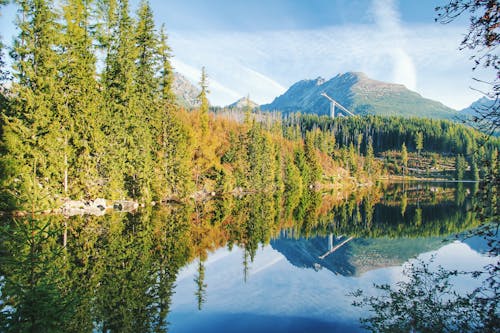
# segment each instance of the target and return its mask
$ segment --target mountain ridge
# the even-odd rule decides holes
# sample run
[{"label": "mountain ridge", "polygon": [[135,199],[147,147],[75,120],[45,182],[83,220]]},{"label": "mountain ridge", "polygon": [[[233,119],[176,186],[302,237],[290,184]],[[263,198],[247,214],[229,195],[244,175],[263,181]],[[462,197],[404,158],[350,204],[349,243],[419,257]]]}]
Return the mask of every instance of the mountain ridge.
[{"label": "mountain ridge", "polygon": [[177,103],[181,106],[189,109],[190,108],[198,107],[200,104],[198,100],[198,96],[201,90],[197,87],[188,79],[183,75],[178,72],[174,72],[174,77],[172,89],[176,97]]},{"label": "mountain ridge", "polygon": [[321,77],[311,80],[302,80],[295,83],[283,94],[277,97],[269,104],[260,105],[263,111],[280,111],[285,114],[296,112],[311,113],[321,115],[329,115],[329,101],[320,94],[324,92],[355,114],[360,115],[371,114],[391,116],[422,117],[446,119],[450,119],[457,115],[458,111],[446,106],[440,102],[425,98],[416,92],[407,89],[404,85],[385,82],[372,79],[362,72],[348,72],[339,74],[328,80]]},{"label": "mountain ridge", "polygon": [[253,101],[247,97],[242,97],[233,103],[226,106],[226,108],[228,108],[233,109],[231,108],[240,109],[244,109],[249,105],[252,110],[259,107],[259,104]]}]

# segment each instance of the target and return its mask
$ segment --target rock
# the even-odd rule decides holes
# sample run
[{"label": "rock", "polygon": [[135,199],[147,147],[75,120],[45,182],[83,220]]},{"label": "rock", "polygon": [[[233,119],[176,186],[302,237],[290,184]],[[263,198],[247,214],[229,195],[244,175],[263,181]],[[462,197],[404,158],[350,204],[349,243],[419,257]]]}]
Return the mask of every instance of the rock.
[{"label": "rock", "polygon": [[84,209],[86,205],[85,202],[78,200],[66,200],[63,205],[63,209]]},{"label": "rock", "polygon": [[120,201],[115,201],[113,204],[113,209],[123,212],[130,212],[136,210],[139,206],[138,202],[123,200],[118,200]]},{"label": "rock", "polygon": [[106,199],[100,198],[98,198],[93,201],[92,206],[101,210],[101,211],[106,209],[107,207],[107,203]]},{"label": "rock", "polygon": [[62,214],[66,216],[85,215],[95,215],[97,216],[104,215],[106,210],[107,206],[106,200],[102,198],[98,198],[93,201],[89,201],[85,202],[80,200],[67,200],[63,205],[61,209]]}]

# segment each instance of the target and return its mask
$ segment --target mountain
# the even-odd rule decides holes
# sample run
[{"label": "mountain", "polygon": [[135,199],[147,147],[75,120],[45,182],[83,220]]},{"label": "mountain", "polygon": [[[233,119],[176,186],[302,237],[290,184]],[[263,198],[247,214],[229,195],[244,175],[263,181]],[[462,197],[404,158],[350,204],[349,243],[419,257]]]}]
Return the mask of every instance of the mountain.
[{"label": "mountain", "polygon": [[[336,274],[347,276],[359,276],[366,272],[380,268],[400,265],[409,259],[417,256],[421,253],[437,250],[444,245],[443,238],[438,237],[424,238],[379,238],[375,239],[363,238],[354,239],[342,245],[334,253],[327,254],[330,248],[328,237],[315,237],[307,239],[303,238],[297,239],[280,238],[271,241],[272,248],[282,253],[292,265],[302,268],[311,268],[317,270],[324,268]],[[338,239],[333,237],[333,246],[342,244],[346,237]]]},{"label": "mountain", "polygon": [[458,112],[439,102],[427,99],[399,84],[386,83],[368,78],[365,74],[357,72],[340,74],[327,81],[320,77],[313,80],[303,80],[294,84],[282,95],[276,98],[272,103],[260,106],[262,110],[272,111],[277,110],[285,114],[293,112],[312,113],[323,115],[329,115],[329,101],[320,94],[325,93],[355,114],[398,115],[408,117],[412,116],[449,119],[454,117]]},{"label": "mountain", "polygon": [[243,97],[231,104],[226,107],[227,108],[234,109],[232,108],[239,109],[244,109],[249,105],[252,110],[258,107],[259,105],[247,97]]},{"label": "mountain", "polygon": [[190,82],[186,77],[176,71],[174,74],[173,89],[174,94],[176,95],[178,104],[183,107],[187,108],[191,108],[199,106],[198,96],[201,90]]},{"label": "mountain", "polygon": [[489,98],[485,96],[481,98],[474,102],[468,107],[459,111],[459,114],[464,116],[467,117],[474,116],[477,112],[478,111],[486,110],[487,109],[495,104],[495,100]]}]

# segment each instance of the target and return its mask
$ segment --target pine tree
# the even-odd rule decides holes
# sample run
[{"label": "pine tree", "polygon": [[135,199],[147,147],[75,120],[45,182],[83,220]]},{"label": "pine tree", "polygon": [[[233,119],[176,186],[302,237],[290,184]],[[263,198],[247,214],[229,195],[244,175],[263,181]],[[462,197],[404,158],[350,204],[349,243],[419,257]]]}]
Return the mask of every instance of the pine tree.
[{"label": "pine tree", "polygon": [[102,75],[102,80],[104,88],[104,101],[106,117],[104,131],[109,140],[107,144],[108,151],[103,162],[105,176],[107,180],[107,193],[110,198],[119,198],[127,196],[135,197],[139,194],[137,183],[136,166],[134,161],[137,157],[133,152],[137,127],[142,126],[142,119],[140,122],[134,115],[136,105],[134,85],[136,50],[133,37],[133,21],[129,15],[128,0],[109,0],[104,2],[108,11],[106,15],[105,30],[102,34],[108,51],[105,62],[105,69]]},{"label": "pine tree", "polygon": [[407,151],[406,144],[403,142],[401,149],[401,159],[403,166],[403,176],[406,176],[407,169],[408,163],[408,153]]},{"label": "pine tree", "polygon": [[371,137],[368,141],[367,147],[366,149],[365,164],[364,166],[366,171],[370,174],[374,173],[373,172],[374,162],[374,152]]},{"label": "pine tree", "polygon": [[61,114],[56,102],[60,100],[60,89],[58,77],[58,67],[60,63],[60,57],[55,51],[59,36],[59,27],[55,20],[56,16],[48,1],[34,1],[16,1],[19,7],[20,17],[18,24],[20,35],[15,41],[13,52],[15,81],[12,88],[14,97],[12,103],[13,107],[8,118],[4,118],[3,141],[6,153],[2,158],[4,169],[4,186],[18,208],[26,207],[29,201],[32,208],[43,209],[44,205],[54,206],[56,197],[63,193],[64,174],[65,166],[60,157],[65,152],[64,137],[60,130],[65,117]]},{"label": "pine tree", "polygon": [[467,167],[467,163],[463,155],[459,154],[458,156],[457,154],[455,161],[456,179],[459,180],[463,180],[464,178],[465,172]]},{"label": "pine tree", "polygon": [[99,110],[99,94],[98,85],[95,76],[95,65],[96,61],[92,44],[91,30],[91,0],[66,0],[63,10],[65,22],[64,36],[62,42],[62,84],[63,98],[59,103],[66,117],[63,130],[65,134],[64,144],[71,145],[71,155],[65,154],[64,158],[65,164],[65,195],[83,196],[89,198],[95,198],[101,189],[102,182],[98,167],[104,153],[103,143],[104,139],[101,129],[102,122]]},{"label": "pine tree", "polygon": [[206,291],[207,285],[205,282],[205,268],[204,261],[200,258],[198,263],[198,267],[197,274],[194,279],[195,285],[196,283],[196,288],[195,295],[197,300],[198,310],[202,311],[202,307],[206,300]]},{"label": "pine tree", "polygon": [[202,131],[202,135],[205,135],[208,129],[208,118],[209,104],[207,96],[209,92],[208,87],[208,78],[206,72],[205,67],[202,68],[200,83],[201,92],[198,96],[200,103],[200,119]]},{"label": "pine tree", "polygon": [[160,42],[158,53],[160,60],[160,93],[163,104],[168,106],[176,104],[176,97],[173,91],[174,76],[174,72],[170,60],[172,56],[171,53],[171,49],[167,42],[168,37],[165,31],[165,25],[162,25],[159,38]]},{"label": "pine tree", "polygon": [[415,140],[415,146],[418,153],[418,156],[420,156],[420,153],[423,148],[423,133],[420,131],[416,133]]},{"label": "pine tree", "polygon": [[[2,110],[5,106],[5,100],[4,92],[5,88],[4,83],[7,79],[9,75],[9,74],[5,67],[4,52],[4,45],[2,41],[2,37],[0,34],[0,110]],[[0,0],[0,8],[8,3],[8,1],[6,0]],[[0,128],[0,136],[1,134],[1,126]],[[1,16],[1,11],[0,13],[0,18]]]},{"label": "pine tree", "polygon": [[160,107],[157,121],[160,126],[158,135],[155,140],[159,146],[155,176],[158,181],[156,185],[160,186],[155,191],[158,195],[160,200],[164,199],[168,196],[184,197],[192,187],[191,176],[191,136],[188,126],[182,122],[177,111],[176,97],[173,91],[174,73],[170,60],[171,58],[171,49],[167,43],[167,35],[163,25],[160,31],[158,53],[159,57]]},{"label": "pine tree", "polygon": [[309,185],[313,185],[316,181],[317,182],[321,180],[322,172],[322,168],[318,158],[316,150],[314,146],[314,136],[313,132],[308,132],[306,135],[304,147],[305,158],[308,165],[311,171],[311,178],[307,180]]},{"label": "pine tree", "polygon": [[161,135],[161,125],[162,112],[159,91],[160,82],[156,74],[156,70],[158,66],[158,55],[159,42],[156,34],[152,10],[147,0],[142,0],[137,13],[138,20],[136,26],[135,45],[137,52],[135,83],[135,95],[136,105],[133,112],[134,123],[142,123],[142,126],[138,126],[134,128],[135,141],[133,147],[135,154],[133,158],[134,164],[134,177],[138,192],[137,196],[141,196],[142,200],[149,201],[153,198],[158,199],[158,193],[152,193],[153,181],[155,175],[154,171],[160,148],[153,140]]}]

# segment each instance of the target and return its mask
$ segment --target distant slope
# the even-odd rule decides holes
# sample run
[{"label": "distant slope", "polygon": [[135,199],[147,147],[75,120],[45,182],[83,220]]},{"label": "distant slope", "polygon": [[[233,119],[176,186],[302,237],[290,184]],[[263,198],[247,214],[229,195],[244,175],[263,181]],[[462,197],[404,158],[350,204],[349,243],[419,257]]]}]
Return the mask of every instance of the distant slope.
[{"label": "distant slope", "polygon": [[248,104],[252,110],[258,107],[259,106],[258,104],[247,97],[243,97],[241,98],[228,106],[225,108],[236,109],[243,109],[247,107]]},{"label": "distant slope", "polygon": [[459,114],[466,118],[473,116],[478,112],[476,111],[482,111],[486,110],[494,105],[495,105],[495,100],[487,98],[488,97],[483,97],[474,102],[468,107],[459,111]]},{"label": "distant slope", "polygon": [[276,98],[272,103],[260,106],[262,110],[272,111],[277,110],[284,113],[297,112],[325,115],[329,114],[329,101],[319,94],[324,92],[355,114],[371,114],[391,116],[395,115],[409,117],[422,117],[446,119],[450,119],[457,115],[457,111],[446,106],[439,102],[427,99],[399,84],[386,83],[368,78],[364,73],[349,72],[344,74],[340,74],[327,81],[321,78],[300,81],[291,86],[284,94]]},{"label": "distant slope", "polygon": [[176,71],[174,74],[173,91],[177,98],[177,103],[181,106],[187,108],[191,108],[199,106],[198,96],[200,92],[199,88],[192,84],[186,77]]},{"label": "distant slope", "polygon": [[[318,269],[325,268],[334,273],[346,276],[359,276],[374,269],[400,265],[409,259],[417,256],[421,253],[436,250],[443,246],[443,238],[438,237],[426,238],[398,238],[394,239],[386,238],[371,239],[367,238],[354,239],[342,246],[336,251],[328,255],[322,259],[319,257],[328,252],[328,237],[316,237],[308,239],[303,238],[297,239],[290,239],[282,238],[271,241],[271,246],[276,250],[283,254],[290,263],[296,267]],[[336,239],[335,244],[340,244]]]}]

